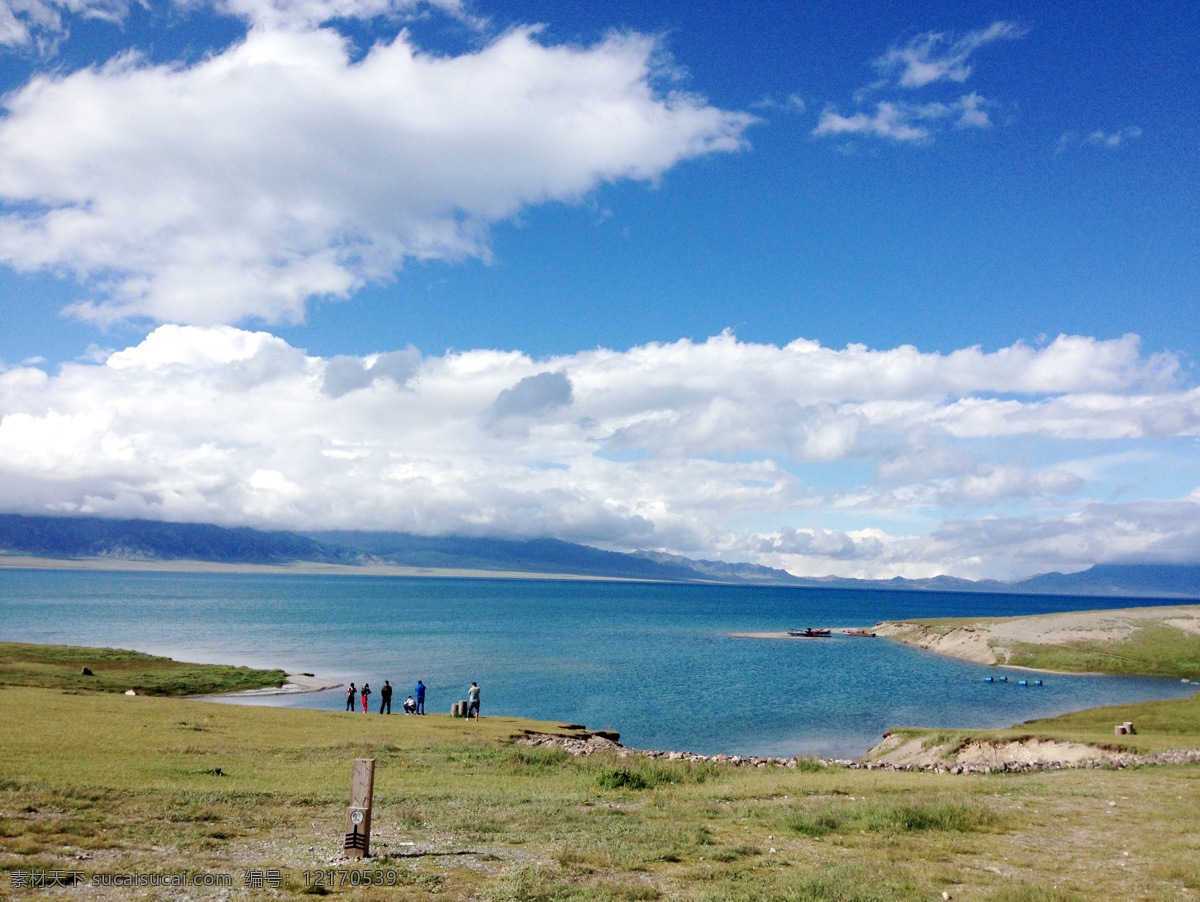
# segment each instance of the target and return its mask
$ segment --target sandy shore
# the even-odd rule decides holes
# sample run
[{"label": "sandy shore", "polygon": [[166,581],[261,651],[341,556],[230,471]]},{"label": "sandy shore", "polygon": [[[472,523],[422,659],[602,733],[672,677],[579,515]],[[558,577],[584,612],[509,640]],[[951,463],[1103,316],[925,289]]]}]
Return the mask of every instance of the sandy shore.
[{"label": "sandy shore", "polygon": [[346,565],[311,562],[298,562],[281,565],[228,563],[190,560],[130,560],[106,558],[48,558],[32,556],[0,554],[0,569],[80,570],[126,572],[232,573],[356,576],[562,580],[633,582],[660,582],[655,580],[556,573],[452,568],[412,567],[387,564]]},{"label": "sandy shore", "polygon": [[189,697],[197,700],[220,701],[310,693],[341,687],[343,684],[337,681],[317,677],[306,674],[287,674],[287,681],[282,687],[272,687],[234,692],[199,695]]},{"label": "sandy shore", "polygon": [[1080,642],[1118,642],[1129,638],[1139,629],[1151,623],[1157,623],[1200,636],[1200,605],[1174,606],[1070,612],[1011,618],[956,619],[949,622],[882,622],[872,629],[878,636],[891,638],[938,653],[982,664],[1016,667],[1007,663],[1014,646],[1019,643],[1038,645],[1065,646]]}]

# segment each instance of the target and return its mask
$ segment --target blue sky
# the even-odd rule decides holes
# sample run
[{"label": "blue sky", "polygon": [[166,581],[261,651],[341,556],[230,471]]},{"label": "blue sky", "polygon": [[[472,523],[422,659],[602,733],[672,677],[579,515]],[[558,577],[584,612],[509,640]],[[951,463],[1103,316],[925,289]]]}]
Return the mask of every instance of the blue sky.
[{"label": "blue sky", "polygon": [[28,512],[99,513],[294,528],[337,526],[569,538],[624,550],[642,547],[771,564],[810,574],[1014,576],[1108,560],[1200,560],[1197,427],[1200,135],[1200,14],[1192,3],[1092,4],[1079,11],[1036,4],[729,4],[409,4],[392,0],[251,0],[182,4],[10,2],[0,7],[0,366],[0,507]]}]

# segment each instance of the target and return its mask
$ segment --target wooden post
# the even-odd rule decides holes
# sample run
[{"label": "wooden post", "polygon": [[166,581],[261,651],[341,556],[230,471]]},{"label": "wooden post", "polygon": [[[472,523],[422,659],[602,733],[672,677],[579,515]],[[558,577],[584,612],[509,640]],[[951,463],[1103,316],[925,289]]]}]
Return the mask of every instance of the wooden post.
[{"label": "wooden post", "polygon": [[353,759],[352,786],[344,839],[344,856],[348,858],[369,858],[369,847],[375,759]]}]

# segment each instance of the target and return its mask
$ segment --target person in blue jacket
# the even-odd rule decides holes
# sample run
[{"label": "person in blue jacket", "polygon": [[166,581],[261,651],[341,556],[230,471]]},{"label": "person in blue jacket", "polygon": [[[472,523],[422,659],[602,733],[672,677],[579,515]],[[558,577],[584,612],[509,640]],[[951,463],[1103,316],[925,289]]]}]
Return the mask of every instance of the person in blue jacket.
[{"label": "person in blue jacket", "polygon": [[425,694],[426,688],[422,681],[419,680],[415,688],[416,714],[425,715]]}]

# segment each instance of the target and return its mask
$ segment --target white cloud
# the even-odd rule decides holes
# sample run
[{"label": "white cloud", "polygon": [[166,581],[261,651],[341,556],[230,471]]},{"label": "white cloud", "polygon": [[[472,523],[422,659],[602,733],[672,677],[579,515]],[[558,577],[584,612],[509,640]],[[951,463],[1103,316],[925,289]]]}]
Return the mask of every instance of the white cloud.
[{"label": "white cloud", "polygon": [[961,97],[956,105],[950,106],[950,112],[958,115],[954,127],[961,128],[990,128],[992,124],[986,108],[992,104],[973,91],[972,93]]},{"label": "white cloud", "polygon": [[572,399],[572,387],[569,379],[563,372],[544,372],[533,376],[527,376],[511,387],[501,391],[492,406],[495,417],[534,416],[571,404]]},{"label": "white cloud", "polygon": [[819,136],[834,134],[866,134],[884,137],[899,141],[923,141],[930,136],[927,128],[911,125],[912,113],[893,103],[879,102],[873,116],[859,111],[849,116],[839,115],[834,108],[826,108],[822,113],[813,134]]},{"label": "white cloud", "polygon": [[1144,131],[1138,126],[1128,126],[1111,133],[1107,133],[1101,130],[1096,130],[1082,138],[1076,131],[1067,131],[1062,134],[1057,141],[1054,148],[1054,153],[1058,155],[1073,147],[1078,146],[1082,143],[1104,148],[1115,149],[1129,140],[1141,137]]},{"label": "white cloud", "polygon": [[[1046,345],[924,354],[914,348],[833,350],[803,339],[782,347],[741,342],[731,335],[614,351],[601,349],[536,361],[520,353],[477,350],[424,358],[413,348],[360,356],[312,357],[269,334],[227,327],[161,326],[137,346],[111,353],[102,364],[68,363],[53,375],[27,365],[0,372],[0,498],[8,510],[78,512],[288,528],[376,528],[441,533],[562,537],[622,549],[644,548],[757,561],[806,573],[1007,575],[1100,555],[1185,555],[1197,504],[1138,500],[1107,506],[1077,497],[1123,491],[1163,469],[1163,453],[1187,459],[1200,432],[1200,390],[1182,385],[1178,361],[1170,355],[1142,355],[1136,336],[1108,341],[1065,335]],[[1152,540],[1105,522],[1105,511],[1137,511]],[[1034,524],[1025,543],[1003,538],[998,523]],[[1097,441],[1093,464],[1080,450]]]},{"label": "white cloud", "polygon": [[847,116],[840,115],[834,107],[828,107],[823,111],[813,132],[814,136],[853,134],[873,135],[903,142],[923,142],[930,138],[930,127],[918,123],[933,123],[943,120],[952,120],[955,128],[987,128],[992,126],[987,109],[992,104],[973,92],[949,103],[937,102],[919,105],[900,102],[878,102],[873,115],[860,112]]},{"label": "white cloud", "polygon": [[[832,103],[825,107],[812,134],[817,137],[836,135],[860,135],[910,143],[925,143],[948,124],[957,129],[993,127],[990,112],[996,103],[973,91],[953,99],[917,103],[898,98],[876,101],[873,114],[862,110],[843,116]],[[1010,22],[998,21],[987,28],[970,32],[956,41],[944,33],[929,32],[916,36],[902,46],[892,48],[872,63],[883,77],[855,92],[854,99],[857,104],[865,103],[872,95],[884,89],[921,89],[940,82],[962,84],[972,74],[967,60],[979,48],[991,42],[1023,37],[1028,31]]]},{"label": "white cloud", "polygon": [[946,521],[927,535],[893,535],[881,530],[848,531],[811,529],[782,531],[755,537],[750,543],[763,563],[803,575],[825,575],[835,570],[839,575],[866,578],[899,576],[924,578],[948,573],[966,578],[1018,579],[1045,572],[1076,572],[1097,563],[1196,563],[1200,558],[1200,505],[1194,496],[1175,499],[1148,499],[1119,503],[1088,502],[1066,515],[996,516]]},{"label": "white cloud", "polygon": [[1024,37],[1029,31],[1011,22],[997,21],[984,29],[972,31],[956,40],[946,33],[928,32],[916,36],[902,46],[891,48],[873,64],[887,79],[899,73],[896,83],[904,88],[921,88],[936,82],[945,80],[962,84],[972,71],[967,61],[976,50],[997,40],[1010,40]]},{"label": "white cloud", "polygon": [[[344,298],[367,282],[387,279],[408,260],[487,257],[489,225],[549,200],[577,201],[601,183],[624,179],[653,180],[684,158],[741,148],[750,116],[718,110],[692,94],[658,92],[652,85],[658,48],[651,37],[617,33],[590,47],[543,45],[532,28],[511,31],[476,52],[445,58],[422,53],[404,33],[351,62],[345,39],[333,29],[309,27],[335,4],[237,1],[256,23],[242,41],[193,65],[154,65],[132,53],[69,75],[42,74],[5,98],[0,134],[0,260],[20,270],[48,270],[73,277],[92,289],[94,299],[73,307],[75,315],[105,323],[128,317],[199,324],[233,323],[254,316],[269,321],[300,321],[309,297]],[[355,2],[345,7],[363,14],[389,5]]]},{"label": "white cloud", "polygon": [[380,377],[389,378],[398,386],[405,386],[418,371],[421,360],[420,352],[410,345],[407,349],[363,358],[350,355],[339,355],[327,360],[323,378],[322,391],[332,397],[339,397],[347,392],[370,386]]},{"label": "white cloud", "polygon": [[[218,11],[241,18],[257,26],[267,28],[311,28],[334,19],[354,19],[367,20],[382,16],[394,17],[411,12],[423,5],[439,8],[454,15],[461,15],[463,11],[460,0],[214,0],[213,5]],[[203,5],[189,0],[175,0],[183,7]]]},{"label": "white cloud", "polygon": [[1087,137],[1087,142],[1093,145],[1111,148],[1116,148],[1129,139],[1140,137],[1144,131],[1138,126],[1127,126],[1113,133],[1106,133],[1101,130],[1094,131]]},{"label": "white cloud", "polygon": [[0,47],[32,48],[45,55],[54,53],[67,28],[62,19],[64,14],[116,22],[122,21],[128,14],[129,4],[123,0],[0,0]]},{"label": "white cloud", "polygon": [[[460,0],[211,0],[174,0],[175,5],[185,11],[211,7],[220,13],[240,18],[252,25],[265,28],[311,28],[334,19],[370,19],[383,16],[394,18],[416,12],[422,7],[433,7],[460,18],[465,18]],[[0,0],[0,47],[33,48],[43,55],[52,55],[70,30],[64,16],[97,19],[119,24],[127,19],[131,3],[126,0]],[[147,7],[146,0],[135,0]]]}]

